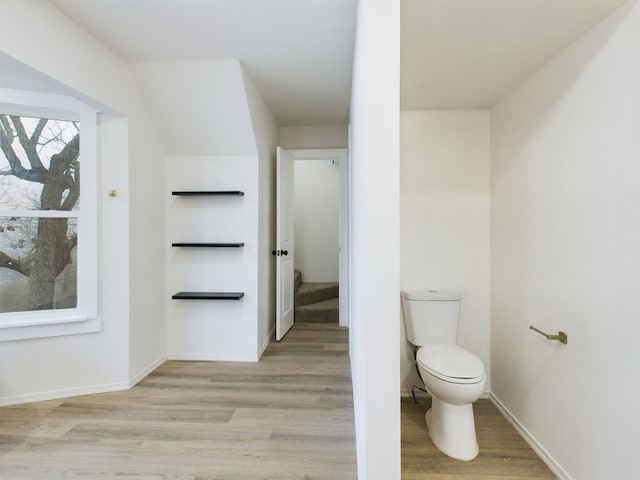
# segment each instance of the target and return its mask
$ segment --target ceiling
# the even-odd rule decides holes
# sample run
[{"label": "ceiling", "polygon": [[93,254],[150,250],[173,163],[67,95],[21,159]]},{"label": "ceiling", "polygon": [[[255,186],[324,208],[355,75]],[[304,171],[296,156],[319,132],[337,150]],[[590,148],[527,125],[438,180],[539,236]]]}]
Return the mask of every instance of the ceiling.
[{"label": "ceiling", "polygon": [[626,0],[402,0],[401,65],[401,108],[406,109],[431,109],[486,108],[493,105],[558,53],[621,5]]},{"label": "ceiling", "polygon": [[[239,59],[280,126],[347,124],[348,120],[357,0],[48,0],[127,62]],[[491,106],[556,54],[622,4],[625,0],[402,0],[401,75],[401,105],[403,109],[486,108]]]},{"label": "ceiling", "polygon": [[127,62],[180,61],[239,59],[280,126],[348,124],[355,29],[356,0],[49,0],[59,9]]}]

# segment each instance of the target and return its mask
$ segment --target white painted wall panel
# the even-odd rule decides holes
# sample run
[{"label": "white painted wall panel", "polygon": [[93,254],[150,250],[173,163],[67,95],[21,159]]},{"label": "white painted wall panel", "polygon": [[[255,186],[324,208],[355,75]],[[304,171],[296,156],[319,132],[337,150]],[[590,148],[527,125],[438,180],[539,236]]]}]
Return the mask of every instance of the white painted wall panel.
[{"label": "white painted wall panel", "polygon": [[[56,91],[75,96],[94,105],[103,105],[102,110],[113,115],[108,120],[119,124],[108,127],[109,146],[101,146],[102,172],[100,182],[102,252],[98,274],[101,278],[100,311],[103,321],[102,333],[3,343],[0,350],[0,402],[7,403],[87,393],[127,387],[130,379],[147,370],[164,356],[164,328],[145,329],[145,336],[139,335],[138,324],[130,331],[130,312],[146,317],[139,322],[154,321],[165,316],[165,302],[146,302],[150,298],[157,298],[164,289],[164,264],[141,257],[129,264],[129,255],[139,253],[140,243],[151,242],[144,247],[154,252],[163,243],[164,216],[151,215],[143,222],[129,223],[129,215],[139,216],[148,203],[163,204],[157,185],[164,184],[164,160],[155,144],[156,138],[128,66],[120,59],[47,2],[36,0],[2,3],[5,26],[0,32],[4,53],[42,74],[42,81]],[[148,177],[139,175],[141,170],[152,170],[155,185],[147,185]],[[106,196],[111,187],[120,191],[116,200]],[[132,292],[142,292],[143,309],[139,307],[138,298],[130,296]],[[130,172],[132,154],[138,163]],[[137,349],[138,341],[145,342],[145,346]],[[130,349],[135,352],[130,359]]]},{"label": "white painted wall panel", "polygon": [[[130,318],[129,368],[131,381],[135,382],[141,379],[165,359],[166,334],[165,330],[166,316],[164,293],[166,278],[166,263],[160,260],[165,253],[164,234],[166,229],[165,190],[166,162],[160,139],[147,112],[143,109],[137,117],[128,119],[127,123],[130,129],[128,151],[129,182],[130,214],[129,224]],[[106,186],[105,193],[112,187]],[[115,160],[112,158],[104,161],[110,162]]]},{"label": "white painted wall panel", "polygon": [[131,68],[142,87],[142,92],[156,121],[161,140],[168,155],[177,156],[187,155],[192,156],[217,154],[222,155],[238,155],[254,153],[256,148],[243,80],[242,70],[238,60],[220,60],[216,61],[152,62],[131,64]]},{"label": "white painted wall panel", "polygon": [[[578,480],[635,479],[640,473],[636,456],[640,448],[640,418],[637,414],[640,340],[640,215],[640,55],[640,4],[631,2],[567,49],[492,110],[492,388],[495,395],[556,463],[560,477]],[[528,328],[532,324],[548,332],[566,331],[568,345],[548,341]]]},{"label": "white painted wall panel", "polygon": [[259,294],[257,336],[258,356],[262,353],[274,335],[275,327],[276,305],[275,299],[276,291],[275,275],[276,271],[275,257],[270,254],[276,243],[276,150],[278,143],[278,127],[273,116],[248,76],[243,70],[244,85],[251,118],[258,156],[259,196],[259,235],[258,248],[259,270],[257,278]]},{"label": "white painted wall panel", "polygon": [[338,282],[339,278],[338,264],[339,254],[339,211],[340,179],[338,162],[330,160],[296,160],[294,164],[295,248],[295,268],[302,271],[303,282]]},{"label": "white painted wall panel", "polygon": [[[490,369],[490,318],[489,313],[490,282],[489,203],[490,174],[490,111],[453,111],[405,111],[401,113],[401,215],[400,231],[401,289],[455,289],[461,292],[462,298],[458,338],[458,344],[481,358],[488,373]],[[421,385],[413,365],[413,347],[407,342],[403,321],[401,325],[401,394],[407,395],[411,384]],[[491,390],[488,381],[486,391]]]},{"label": "white painted wall panel", "polygon": [[[167,303],[167,352],[169,358],[209,360],[236,360],[257,361],[257,316],[259,296],[257,279],[258,265],[258,155],[239,156],[185,157],[169,157],[167,165],[168,182],[167,197]],[[180,291],[205,291],[244,292],[245,296],[239,301],[172,300],[170,296]],[[245,242],[244,247],[237,249],[211,249],[171,248],[172,242]],[[245,192],[245,196],[217,197],[184,197],[171,195],[172,190],[239,190]]]},{"label": "white painted wall panel", "polygon": [[297,126],[281,127],[279,131],[280,139],[280,146],[286,149],[348,148],[348,125],[324,125],[322,126]]},{"label": "white painted wall panel", "polygon": [[387,480],[400,478],[400,442],[399,359],[400,307],[399,294],[399,132],[400,2],[381,0],[359,1],[351,105],[351,209],[349,258],[350,262],[350,348],[352,367],[357,444],[358,478],[362,480]]}]

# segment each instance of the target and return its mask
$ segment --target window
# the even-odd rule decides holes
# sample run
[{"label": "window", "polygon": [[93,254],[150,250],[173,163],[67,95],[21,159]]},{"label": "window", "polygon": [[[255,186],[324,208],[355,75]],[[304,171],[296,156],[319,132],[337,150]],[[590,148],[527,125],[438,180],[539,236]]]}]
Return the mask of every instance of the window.
[{"label": "window", "polygon": [[75,308],[77,304],[77,214],[80,202],[80,128],[77,122],[45,118],[34,118],[0,114],[0,313],[24,311]]},{"label": "window", "polygon": [[0,341],[89,332],[100,330],[96,306],[97,286],[96,157],[95,114],[35,106],[0,104]]}]

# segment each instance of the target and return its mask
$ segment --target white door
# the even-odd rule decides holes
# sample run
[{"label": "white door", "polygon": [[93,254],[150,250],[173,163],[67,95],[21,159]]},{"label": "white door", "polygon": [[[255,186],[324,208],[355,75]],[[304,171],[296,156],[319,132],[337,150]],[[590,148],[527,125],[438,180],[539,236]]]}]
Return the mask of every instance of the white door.
[{"label": "white door", "polygon": [[293,325],[294,321],[294,220],[293,197],[293,158],[290,153],[280,147],[277,147],[277,240],[275,253],[276,257],[276,279],[277,283],[276,302],[276,340],[280,341]]},{"label": "white door", "polygon": [[339,221],[339,321],[339,325],[345,327],[349,327],[349,256],[348,258],[349,247],[349,171],[347,151],[343,149],[339,157],[340,179],[340,198]]}]

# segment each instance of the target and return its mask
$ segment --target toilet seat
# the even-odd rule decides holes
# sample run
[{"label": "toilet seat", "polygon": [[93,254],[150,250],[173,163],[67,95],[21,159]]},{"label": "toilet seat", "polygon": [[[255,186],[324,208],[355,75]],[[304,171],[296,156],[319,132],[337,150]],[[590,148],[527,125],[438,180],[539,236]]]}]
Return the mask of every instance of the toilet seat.
[{"label": "toilet seat", "polygon": [[446,382],[462,384],[471,384],[480,382],[484,380],[486,376],[483,362],[478,357],[456,345],[425,345],[418,350],[417,355],[417,361],[422,368],[428,373]]}]

